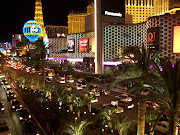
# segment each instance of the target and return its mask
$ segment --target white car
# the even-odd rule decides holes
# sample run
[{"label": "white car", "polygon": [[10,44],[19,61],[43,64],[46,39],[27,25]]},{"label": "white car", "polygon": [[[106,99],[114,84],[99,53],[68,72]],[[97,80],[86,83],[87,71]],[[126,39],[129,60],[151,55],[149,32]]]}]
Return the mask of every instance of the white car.
[{"label": "white car", "polygon": [[74,79],[70,78],[66,80],[68,83],[74,83]]},{"label": "white car", "polygon": [[76,85],[77,90],[82,90],[82,85],[78,84],[80,85]]},{"label": "white car", "polygon": [[92,99],[91,102],[92,103],[97,103],[98,102],[98,98],[94,98],[96,99]]}]

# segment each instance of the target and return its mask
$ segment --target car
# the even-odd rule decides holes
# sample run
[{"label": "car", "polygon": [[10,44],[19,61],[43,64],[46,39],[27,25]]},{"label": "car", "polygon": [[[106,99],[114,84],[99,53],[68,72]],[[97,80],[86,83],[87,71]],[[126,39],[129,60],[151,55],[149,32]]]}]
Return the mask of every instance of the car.
[{"label": "car", "polygon": [[0,104],[0,111],[4,113],[4,105],[1,101]]},{"label": "car", "polygon": [[88,88],[88,90],[98,90],[98,89],[97,85],[90,85]]},{"label": "car", "polygon": [[61,84],[65,84],[65,77],[59,77],[59,80],[56,81],[59,82]]},{"label": "car", "polygon": [[9,87],[11,87],[8,82],[5,82],[3,85],[4,90],[5,89]]},{"label": "car", "polygon": [[13,100],[11,99],[16,99],[16,94],[15,94],[13,90],[13,92],[11,91],[6,91],[6,93],[8,101]]},{"label": "car", "polygon": [[11,135],[11,132],[6,119],[4,118],[0,118],[0,135]]},{"label": "car", "polygon": [[82,90],[82,85],[80,84],[78,85],[76,85],[77,90]]},{"label": "car", "polygon": [[157,122],[159,123],[155,126],[155,130],[163,133],[167,134],[169,126],[169,123],[166,121],[160,121],[162,122]]},{"label": "car", "polygon": [[48,83],[52,82],[53,81],[49,78],[47,78],[44,80]]},{"label": "car", "polygon": [[19,117],[20,122],[26,121],[27,120],[31,120],[31,116],[27,110],[24,108],[22,108],[18,110],[17,113],[17,114]]},{"label": "car", "polygon": [[74,79],[72,78],[68,78],[66,81],[69,83],[74,83]]},{"label": "car", "polygon": [[22,105],[18,99],[13,99],[9,102],[11,103],[12,110],[15,110],[16,111],[22,108]]},{"label": "car", "polygon": [[117,96],[115,96],[116,99],[120,99],[121,102],[131,102],[132,101],[132,97],[130,97],[125,93]]},{"label": "car", "polygon": [[87,83],[85,83],[84,81],[80,80],[77,80],[79,81],[75,84],[79,84],[83,87],[81,88],[86,88],[87,87]]},{"label": "car", "polygon": [[111,92],[106,90],[107,89],[103,89],[98,91],[101,93],[99,94],[103,95],[107,95]]},{"label": "car", "polygon": [[104,104],[103,107],[114,110],[116,114],[117,113],[121,113],[125,111],[124,110],[122,107],[111,105],[113,104]]},{"label": "car", "polygon": [[6,82],[8,81],[6,79],[2,79],[1,82],[2,85]]},{"label": "car", "polygon": [[95,90],[91,90],[90,92],[89,90],[89,94],[94,94],[96,96],[100,96],[100,92],[99,92]]},{"label": "car", "polygon": [[96,97],[90,101],[92,102],[90,103],[97,103],[98,102],[98,98]]},{"label": "car", "polygon": [[9,85],[8,85],[4,88],[7,94],[8,91],[11,92],[9,91],[13,92],[13,90],[11,86]]},{"label": "car", "polygon": [[146,107],[154,108],[155,109],[159,109],[160,107],[160,105],[155,102],[151,101],[146,101]]},{"label": "car", "polygon": [[22,124],[22,134],[25,135],[39,135],[39,134],[34,124],[29,120],[27,121],[23,121]]},{"label": "car", "polygon": [[68,85],[66,85],[65,88],[67,91],[71,91],[72,89],[72,87]]}]

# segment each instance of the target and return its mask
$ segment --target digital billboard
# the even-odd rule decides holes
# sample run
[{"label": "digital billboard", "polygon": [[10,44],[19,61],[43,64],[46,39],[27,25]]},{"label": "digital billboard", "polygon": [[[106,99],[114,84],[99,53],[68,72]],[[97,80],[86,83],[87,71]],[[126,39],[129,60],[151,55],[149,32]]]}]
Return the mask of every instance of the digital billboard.
[{"label": "digital billboard", "polygon": [[67,41],[68,43],[68,52],[69,52],[73,53],[74,51],[75,44],[74,39],[71,39]]},{"label": "digital billboard", "polygon": [[151,27],[153,28],[149,28],[147,31],[147,46],[151,51],[151,53],[155,53],[158,49],[159,51],[159,27]]},{"label": "digital billboard", "polygon": [[85,39],[79,39],[79,53],[88,53],[89,51],[89,39],[87,38],[83,38]]},{"label": "digital billboard", "polygon": [[173,29],[173,53],[180,53],[180,26],[174,26]]},{"label": "digital billboard", "polygon": [[91,52],[94,53],[95,53],[96,46],[95,45],[95,37],[92,37],[91,40]]}]

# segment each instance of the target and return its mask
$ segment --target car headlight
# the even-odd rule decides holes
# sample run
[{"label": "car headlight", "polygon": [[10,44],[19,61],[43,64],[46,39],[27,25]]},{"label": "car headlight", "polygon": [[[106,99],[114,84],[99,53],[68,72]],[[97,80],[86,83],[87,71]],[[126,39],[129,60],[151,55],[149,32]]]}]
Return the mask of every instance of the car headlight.
[{"label": "car headlight", "polygon": [[18,119],[23,120],[23,118],[21,117]]},{"label": "car headlight", "polygon": [[31,118],[31,115],[29,115],[29,118]]},{"label": "car headlight", "polygon": [[22,105],[19,106],[22,107]]},{"label": "car headlight", "polygon": [[1,111],[4,111],[4,108],[1,108]]},{"label": "car headlight", "polygon": [[12,108],[15,108],[15,106],[12,106]]}]

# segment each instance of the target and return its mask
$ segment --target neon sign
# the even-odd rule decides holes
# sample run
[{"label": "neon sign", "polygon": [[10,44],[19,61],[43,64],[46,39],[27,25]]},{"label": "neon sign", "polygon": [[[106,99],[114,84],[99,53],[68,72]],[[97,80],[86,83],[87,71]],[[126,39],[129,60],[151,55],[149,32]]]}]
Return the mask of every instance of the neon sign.
[{"label": "neon sign", "polygon": [[42,32],[42,31],[41,27],[39,23],[33,20],[29,20],[29,21],[25,23],[23,28],[23,32],[26,38],[29,39],[30,42],[34,42],[41,36]]},{"label": "neon sign", "polygon": [[114,16],[118,17],[122,17],[122,14],[120,13],[115,13],[107,11],[105,11],[105,15]]}]

